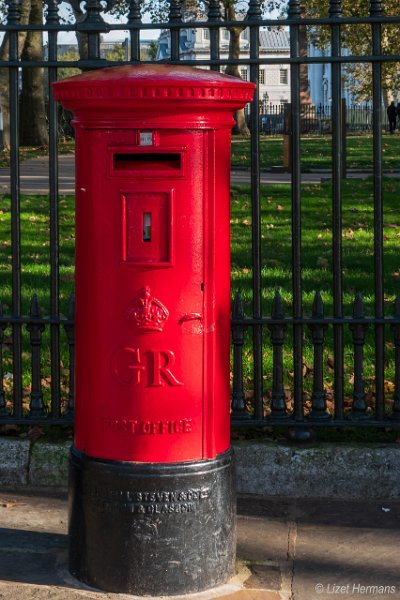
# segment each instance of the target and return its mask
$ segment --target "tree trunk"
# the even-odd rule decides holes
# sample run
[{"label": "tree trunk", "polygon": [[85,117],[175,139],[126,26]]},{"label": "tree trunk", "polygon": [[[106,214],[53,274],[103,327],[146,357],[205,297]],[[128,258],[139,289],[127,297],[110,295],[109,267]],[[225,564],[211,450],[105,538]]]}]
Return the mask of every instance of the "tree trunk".
[{"label": "tree trunk", "polygon": [[[10,122],[9,117],[10,109],[9,86],[9,70],[6,68],[0,68],[0,102],[3,120],[3,145],[6,150],[10,147]],[[19,6],[20,14],[20,23],[24,25],[28,23],[31,4],[30,0],[22,0]],[[0,60],[8,60],[9,56],[9,33],[6,33],[0,47]],[[24,45],[26,37],[26,32],[22,32],[18,34],[18,49],[22,49]]]},{"label": "tree trunk", "polygon": [[[308,64],[300,64],[300,102],[303,106],[303,104],[309,105],[312,103],[309,92]],[[299,56],[302,58],[307,58],[308,54],[307,27],[303,25],[299,27]],[[300,9],[301,11],[301,18],[305,18],[306,14],[304,5],[301,5]]]},{"label": "tree trunk", "polygon": [[[240,36],[244,28],[243,26],[237,26],[233,27],[229,27],[228,29],[230,33],[229,50],[229,59],[233,59],[235,60],[240,58]],[[250,132],[246,122],[244,109],[241,109],[235,112],[235,121],[236,123],[233,129],[233,133],[249,136]],[[241,77],[238,65],[231,65],[233,64],[227,66],[225,73],[239,78]],[[227,15],[228,20],[233,20],[235,16],[233,12],[233,16],[232,14]]]},{"label": "tree trunk", "polygon": [[[20,143],[24,146],[48,146],[48,132],[46,119],[45,96],[45,81],[43,68],[31,68],[27,67],[22,70],[22,78],[21,109],[20,128]],[[24,61],[39,61],[43,59],[43,39],[42,32],[34,31],[28,31],[21,57]],[[29,22],[31,24],[42,24],[43,4],[42,0],[31,0],[31,8]]]}]

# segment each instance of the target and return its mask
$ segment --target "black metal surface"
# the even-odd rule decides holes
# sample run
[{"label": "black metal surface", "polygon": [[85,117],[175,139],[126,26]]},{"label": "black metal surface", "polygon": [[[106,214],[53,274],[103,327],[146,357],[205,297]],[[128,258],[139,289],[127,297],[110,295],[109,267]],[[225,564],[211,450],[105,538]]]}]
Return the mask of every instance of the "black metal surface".
[{"label": "black metal surface", "polygon": [[[261,212],[259,142],[259,91],[258,87],[259,77],[259,69],[258,64],[250,64],[250,78],[257,86],[253,97],[251,113],[251,188],[252,210],[252,300],[253,314],[256,318],[261,317],[262,293],[262,280],[261,271],[262,267],[261,254]],[[254,390],[254,418],[260,418],[263,413],[263,366],[262,347],[263,341],[262,328],[255,324],[252,331],[253,339],[253,368]],[[255,60],[259,59],[259,27],[251,24],[250,31],[250,58]],[[250,24],[261,16],[260,3],[256,0],[250,0],[248,18]]]},{"label": "black metal surface", "polygon": [[[383,244],[383,197],[382,174],[382,113],[380,109],[382,102],[382,90],[381,86],[382,76],[381,64],[377,62],[372,65],[373,124],[373,156],[374,198],[374,264],[375,286],[375,317],[380,318],[384,317],[384,293]],[[385,332],[382,324],[376,322],[375,327],[375,415],[377,419],[384,419],[384,372],[385,350]],[[373,53],[378,56],[382,54],[382,32],[380,23],[371,24],[372,48]],[[370,0],[370,17],[383,15],[383,6],[381,0]]]},{"label": "black metal surface", "polygon": [[[294,415],[297,420],[303,420],[304,416],[303,391],[303,330],[302,317],[303,313],[302,294],[302,265],[301,256],[302,252],[301,243],[302,228],[301,223],[301,194],[300,135],[300,63],[291,64],[290,76],[291,90],[291,115],[290,119],[291,129],[291,173],[292,187],[291,191],[292,209],[292,281],[293,317],[297,319],[293,324],[293,385]],[[290,58],[298,58],[300,54],[300,24],[296,22],[290,26]],[[293,19],[301,19],[301,9],[300,0],[289,0],[288,15]]]},{"label": "black metal surface", "polygon": [[[343,316],[342,249],[342,183],[344,162],[342,154],[343,142],[342,136],[343,132],[342,121],[343,113],[340,109],[339,102],[334,102],[332,108],[332,240],[333,272],[333,314],[339,321]],[[337,418],[343,418],[344,380],[343,335],[343,324],[339,322],[333,326],[334,363],[335,367],[334,378],[334,396],[335,414]],[[341,78],[341,63],[335,63],[332,67],[332,93],[335,98],[341,98],[342,94]],[[341,56],[340,25],[333,25],[331,31],[332,55],[337,57]],[[342,12],[341,0],[331,0],[329,13],[332,18],[337,18],[341,16]]]},{"label": "black metal surface", "polygon": [[211,460],[166,464],[127,463],[96,460],[80,453],[73,449],[71,453],[69,495],[70,572],[80,580],[92,586],[106,591],[154,596],[183,594],[202,591],[227,582],[234,572],[236,535],[236,504],[232,455],[230,451]]}]

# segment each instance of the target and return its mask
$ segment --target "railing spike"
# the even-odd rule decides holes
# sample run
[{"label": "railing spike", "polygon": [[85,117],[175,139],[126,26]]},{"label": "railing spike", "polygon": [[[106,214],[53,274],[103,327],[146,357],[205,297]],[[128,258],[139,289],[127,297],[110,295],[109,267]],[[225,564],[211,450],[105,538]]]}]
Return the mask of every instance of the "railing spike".
[{"label": "railing spike", "polygon": [[283,319],[284,317],[284,313],[282,296],[278,290],[276,290],[272,304],[272,309],[271,314],[272,318],[277,319]]},{"label": "railing spike", "polygon": [[33,318],[40,318],[41,316],[41,311],[40,307],[39,300],[36,294],[35,293],[32,297],[31,301],[30,312],[30,316]]},{"label": "railing spike", "polygon": [[234,299],[233,306],[232,314],[233,318],[242,319],[244,316],[244,310],[243,301],[240,292],[237,292]]},{"label": "railing spike", "polygon": [[[268,326],[271,334],[271,341],[273,349],[273,363],[272,380],[271,405],[270,418],[286,419],[289,417],[286,405],[286,396],[284,388],[283,363],[283,344],[287,327],[286,323],[279,323],[284,317],[283,301],[280,292],[276,290],[272,304],[271,313],[272,318]],[[279,321],[274,324],[273,320]]]},{"label": "railing spike", "polygon": [[355,296],[354,302],[353,305],[353,317],[356,318],[363,318],[364,316],[364,303],[362,295],[360,292],[357,292]]},{"label": "railing spike", "polygon": [[[10,418],[10,413],[6,405],[6,399],[3,379],[4,375],[3,366],[3,354],[4,332],[7,327],[7,323],[0,323],[0,417]],[[3,317],[4,315],[2,302],[0,300],[0,317]]]},{"label": "railing spike", "polygon": [[[314,349],[313,366],[313,389],[311,397],[312,406],[307,418],[321,420],[325,420],[330,418],[327,408],[327,396],[324,386],[323,350],[324,346],[325,333],[327,329],[327,324],[323,322],[321,323],[313,323],[309,325],[311,332]],[[324,317],[324,306],[321,294],[318,290],[315,294],[312,307],[312,315],[314,319],[319,319],[323,321]]]},{"label": "railing spike", "polygon": [[[400,323],[393,322],[391,327],[395,349],[395,370],[394,379],[395,387],[394,391],[392,412],[389,418],[396,421],[400,421]],[[400,295],[397,296],[394,302],[394,320],[400,320]]]},{"label": "railing spike", "polygon": [[324,306],[323,301],[321,295],[319,291],[318,290],[315,294],[313,303],[312,308],[312,314],[314,318],[324,318]]},{"label": "railing spike", "polygon": [[[368,327],[368,322],[356,323],[350,323],[349,327],[352,332],[354,351],[354,377],[353,400],[351,415],[351,419],[364,419],[369,418],[364,385],[364,354],[365,334]],[[362,295],[358,292],[355,296],[353,307],[353,318],[356,320],[365,319],[364,310],[364,304]]]},{"label": "railing spike", "polygon": [[31,354],[31,365],[32,381],[30,399],[30,411],[29,416],[35,418],[46,416],[46,410],[43,403],[43,396],[41,384],[41,354],[42,334],[45,328],[44,323],[34,321],[41,318],[41,312],[38,297],[34,294],[31,301],[30,314],[31,320],[26,327],[30,334]]},{"label": "railing spike", "polygon": [[40,308],[39,300],[36,294],[33,294],[31,302],[31,307],[29,313],[29,314],[33,319],[37,319],[41,317],[42,315]]},{"label": "railing spike", "polygon": [[70,295],[69,299],[68,310],[68,319],[70,320],[74,320],[75,314],[75,294],[72,292]]},{"label": "railing spike", "polygon": [[246,326],[244,322],[245,317],[242,298],[240,292],[237,292],[234,299],[232,313],[233,321],[240,321],[237,323],[233,323],[232,328],[233,358],[233,375],[232,398],[232,408],[231,417],[242,420],[250,418],[247,410],[246,412],[243,370],[243,347],[244,343]]}]

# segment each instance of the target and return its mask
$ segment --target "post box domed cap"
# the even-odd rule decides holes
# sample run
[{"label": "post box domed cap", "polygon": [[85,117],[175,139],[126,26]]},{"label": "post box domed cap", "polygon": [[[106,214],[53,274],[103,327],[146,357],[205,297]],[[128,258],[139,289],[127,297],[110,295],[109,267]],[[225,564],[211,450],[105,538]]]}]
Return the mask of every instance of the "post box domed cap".
[{"label": "post box domed cap", "polygon": [[52,84],[55,98],[60,101],[76,99],[82,101],[87,100],[94,104],[98,101],[115,99],[122,100],[133,100],[158,101],[162,98],[176,101],[192,99],[198,101],[215,101],[245,103],[251,101],[255,85],[237,78],[214,71],[190,67],[165,64],[140,64],[113,67],[89,71]]}]

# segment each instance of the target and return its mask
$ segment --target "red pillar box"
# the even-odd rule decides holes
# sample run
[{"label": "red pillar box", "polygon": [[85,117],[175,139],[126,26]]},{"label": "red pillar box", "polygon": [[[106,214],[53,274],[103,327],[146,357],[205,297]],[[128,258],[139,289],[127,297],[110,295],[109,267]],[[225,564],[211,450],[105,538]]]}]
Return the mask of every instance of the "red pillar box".
[{"label": "red pillar box", "polygon": [[100,589],[143,595],[168,595],[200,591],[225,582],[233,574],[235,553],[235,502],[229,425],[230,247],[229,237],[230,135],[233,113],[252,98],[254,85],[211,71],[164,65],[136,65],[93,71],[53,84],[55,98],[74,113],[76,144],[76,399],[75,439],[70,462],[70,570],[81,580]]}]

